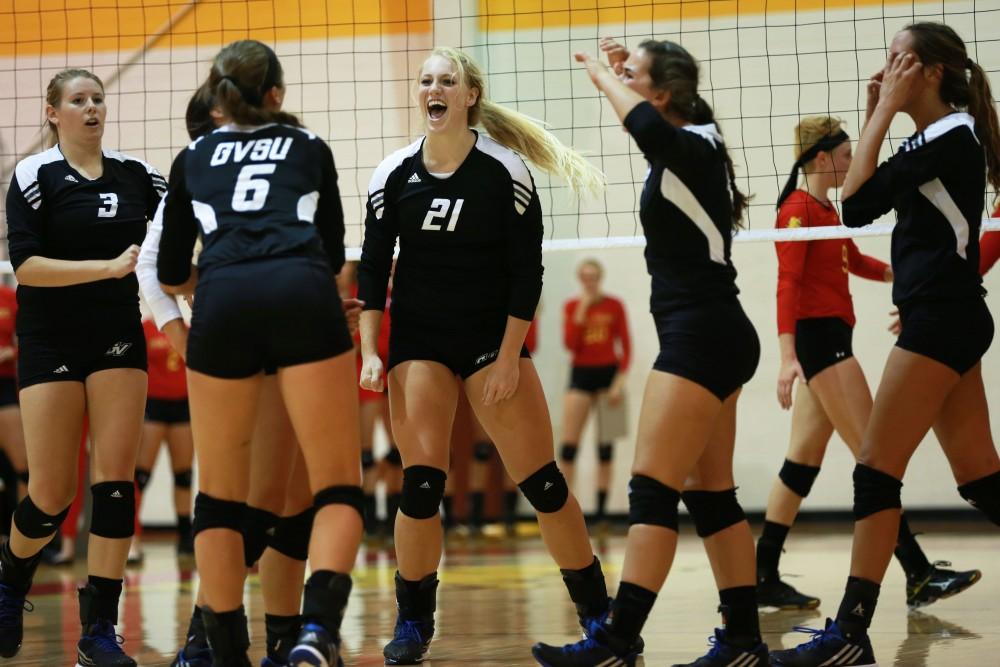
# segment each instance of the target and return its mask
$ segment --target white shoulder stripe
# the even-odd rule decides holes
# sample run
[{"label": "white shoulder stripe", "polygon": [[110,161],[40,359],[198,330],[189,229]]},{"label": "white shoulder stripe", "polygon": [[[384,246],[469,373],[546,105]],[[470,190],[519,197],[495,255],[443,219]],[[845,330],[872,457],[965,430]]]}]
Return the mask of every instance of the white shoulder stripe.
[{"label": "white shoulder stripe", "polygon": [[662,196],[676,206],[705,236],[708,243],[710,259],[719,264],[726,264],[724,239],[709,215],[695,196],[677,175],[668,169],[664,168],[660,187]]},{"label": "white shoulder stripe", "polygon": [[932,141],[942,136],[955,128],[963,126],[968,127],[978,143],[978,138],[975,134],[975,120],[969,113],[960,112],[947,115],[928,126],[925,130],[901,142],[900,152],[911,151]]},{"label": "white shoulder stripe", "polygon": [[41,203],[41,195],[37,181],[40,168],[44,165],[65,159],[56,145],[47,150],[27,157],[18,162],[15,168],[15,177],[25,199],[30,201],[32,208],[37,210]]},{"label": "white shoulder stripe", "polygon": [[724,143],[721,135],[715,125],[710,123],[703,125],[685,125],[681,129],[697,135],[712,143],[713,147],[717,147]]},{"label": "white shoulder stripe", "polygon": [[381,219],[384,205],[384,190],[389,177],[406,159],[417,153],[422,145],[424,137],[421,137],[409,145],[395,151],[385,158],[374,171],[370,180],[368,188],[369,202],[375,212],[376,219]]},{"label": "white shoulder stripe", "polygon": [[969,223],[940,179],[936,178],[919,186],[919,190],[944,217],[952,228],[956,239],[956,252],[962,259],[967,259],[967,249],[970,233],[970,227]]},{"label": "white shoulder stripe", "polygon": [[117,160],[123,163],[127,161],[137,162],[143,166],[150,177],[153,184],[156,189],[165,191],[165,180],[155,167],[141,159],[113,150],[106,149],[102,151],[106,157]]},{"label": "white shoulder stripe", "polygon": [[534,186],[529,169],[519,154],[489,137],[480,133],[476,143],[476,148],[487,155],[500,162],[506,169],[511,177],[514,187],[515,208],[519,215],[524,213],[530,203],[534,190]]}]

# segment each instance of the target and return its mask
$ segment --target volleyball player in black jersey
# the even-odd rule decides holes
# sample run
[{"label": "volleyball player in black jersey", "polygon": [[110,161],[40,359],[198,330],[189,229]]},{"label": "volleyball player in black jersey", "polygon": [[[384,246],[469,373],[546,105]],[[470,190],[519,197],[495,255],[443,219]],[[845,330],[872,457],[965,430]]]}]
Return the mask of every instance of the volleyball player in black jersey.
[{"label": "volleyball player in black jersey", "polygon": [[23,606],[42,550],[63,521],[76,491],[77,456],[84,417],[88,416],[94,444],[92,461],[93,501],[87,585],[79,590],[83,634],[77,647],[82,665],[136,665],[117,644],[114,631],[126,557],[134,527],[135,501],[133,475],[141,431],[146,388],[146,358],[134,268],[141,241],[166,185],[154,168],[136,159],[101,147],[106,112],[103,83],[87,70],[71,69],[58,73],[48,85],[46,115],[57,145],[18,162],[7,198],[9,255],[17,277],[20,397],[29,468],[28,494],[15,511],[10,539],[0,550],[0,656],[15,656],[21,643]]},{"label": "volleyball player in black jersey", "polygon": [[[301,639],[288,658],[291,665],[339,666],[339,625],[351,588],[350,575],[362,531],[358,413],[351,340],[333,277],[343,264],[343,218],[332,155],[327,145],[280,108],[284,92],[281,66],[272,50],[260,42],[244,40],[226,46],[214,60],[208,83],[227,124],[184,149],[173,163],[158,261],[159,278],[168,293],[196,293],[187,353],[192,419],[201,486],[195,505],[196,554],[206,603],[203,616],[214,665],[248,665],[249,638],[241,601],[245,569],[232,567],[244,558],[243,521],[246,510],[250,457],[244,447],[251,437],[264,367],[277,366],[279,386],[306,461],[316,509],[310,552],[313,573],[306,584]],[[204,244],[196,274],[191,267],[193,244],[200,232]]]},{"label": "volleyball player in black jersey", "polygon": [[[850,575],[838,614],[806,644],[772,654],[774,664],[793,667],[876,664],[868,634],[884,574],[893,553],[899,520],[901,481],[911,455],[932,427],[950,463],[960,495],[1000,526],[1000,462],[991,435],[980,360],[992,341],[995,326],[986,305],[979,271],[979,234],[987,182],[1000,188],[1000,128],[986,72],[969,57],[963,41],[951,27],[935,23],[916,23],[894,36],[886,66],[872,77],[869,87],[869,116],[843,187],[843,221],[852,228],[867,225],[895,208],[898,220],[892,238],[893,298],[901,313],[902,331],[886,363],[853,477],[855,528]],[[917,130],[887,162],[877,165],[879,151],[893,117],[902,112],[913,118]]]},{"label": "volleyball player in black jersey", "polygon": [[582,53],[577,56],[649,161],[650,168],[640,200],[640,218],[647,241],[645,255],[652,282],[651,309],[660,341],[660,352],[645,388],[629,492],[629,533],[621,583],[608,622],[594,625],[584,641],[560,648],[538,643],[533,652],[540,663],[550,667],[635,665],[634,644],[672,564],[677,542],[678,504],[683,499],[704,542],[719,591],[725,628],[715,631],[710,652],[692,664],[701,667],[720,666],[761,667],[767,664],[767,647],[761,642],[755,594],[754,546],[750,528],[737,501],[732,471],[737,402],[742,386],[754,375],[760,352],[758,337],[737,299],[736,272],[730,260],[732,230],[741,220],[747,200],[735,185],[732,163],[708,104],[697,94],[698,64],[682,46],[665,41],[646,40],[632,53],[607,38],[601,42],[618,76],[600,62]]},{"label": "volleyball player in black jersey", "polygon": [[[370,185],[365,237],[359,272],[359,296],[365,304],[361,319],[362,387],[381,391],[388,371],[391,423],[404,464],[402,500],[395,528],[398,614],[394,639],[384,649],[386,664],[417,664],[426,656],[434,630],[438,565],[442,550],[442,529],[438,514],[449,467],[449,444],[461,377],[475,415],[495,443],[507,469],[536,510],[544,541],[560,568],[583,623],[606,614],[608,602],[604,577],[590,545],[582,513],[554,460],[551,424],[542,387],[523,344],[541,292],[542,211],[530,172],[515,149],[546,170],[568,178],[574,188],[601,187],[602,174],[528,118],[488,101],[482,72],[468,56],[451,48],[439,48],[423,63],[418,77],[417,98],[427,135],[386,158],[374,172]],[[393,279],[388,369],[377,355],[377,340],[396,238],[401,247]],[[492,138],[470,129],[481,122]]]}]

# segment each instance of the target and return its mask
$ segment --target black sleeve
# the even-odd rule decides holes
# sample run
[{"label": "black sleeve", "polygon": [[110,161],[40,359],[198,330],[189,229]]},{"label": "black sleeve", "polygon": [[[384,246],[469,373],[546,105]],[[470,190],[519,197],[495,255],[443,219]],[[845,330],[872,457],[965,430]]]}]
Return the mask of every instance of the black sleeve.
[{"label": "black sleeve", "polygon": [[541,294],[543,269],[542,260],[542,243],[544,229],[541,206],[537,191],[533,186],[531,201],[523,214],[519,214],[512,203],[507,222],[507,260],[511,283],[508,307],[508,315],[520,319],[530,321],[534,319],[537,306]]},{"label": "black sleeve", "polygon": [[358,270],[358,298],[365,302],[364,310],[384,310],[389,279],[392,267],[392,260],[398,233],[398,222],[388,194],[389,186],[388,181],[384,189],[369,194],[365,227],[365,235]]},{"label": "black sleeve", "polygon": [[15,170],[7,195],[6,201],[8,254],[15,272],[24,261],[33,256],[40,255],[42,251],[42,231],[41,227],[43,222],[42,205],[36,210],[26,201],[22,188],[18,182]]},{"label": "black sleeve", "polygon": [[175,159],[170,172],[169,186],[165,199],[163,215],[163,227],[157,259],[157,270],[159,282],[166,285],[182,285],[189,277],[194,245],[198,235],[198,222],[194,213],[191,196],[186,187],[185,174],[185,165],[188,149],[184,149]]},{"label": "black sleeve", "polygon": [[635,107],[624,120],[624,126],[636,142],[648,162],[667,165],[680,179],[688,184],[703,177],[704,171],[703,166],[706,160],[715,159],[715,145],[698,134],[680,130],[669,122],[649,102],[645,101]]},{"label": "black sleeve", "polygon": [[344,214],[337,182],[338,177],[332,152],[327,144],[319,139],[315,139],[319,146],[319,154],[321,173],[321,186],[316,214],[314,219],[317,231],[324,245],[333,273],[336,274],[340,272],[345,262],[344,238],[345,234]]},{"label": "black sleeve", "polygon": [[891,174],[891,161],[887,161],[879,166],[871,177],[853,194],[842,201],[842,220],[844,225],[850,227],[861,227],[870,224],[893,208],[890,184],[892,179]]},{"label": "black sleeve", "polygon": [[152,220],[155,216],[161,199],[166,194],[167,188],[167,183],[160,173],[154,168],[150,167],[147,172],[148,176],[148,187],[146,201],[146,216],[148,220]]}]

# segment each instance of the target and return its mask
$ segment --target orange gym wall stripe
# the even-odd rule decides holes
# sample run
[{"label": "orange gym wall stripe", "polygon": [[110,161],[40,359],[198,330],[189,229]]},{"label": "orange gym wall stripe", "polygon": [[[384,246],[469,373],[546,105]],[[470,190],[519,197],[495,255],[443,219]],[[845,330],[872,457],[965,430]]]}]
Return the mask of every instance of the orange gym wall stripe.
[{"label": "orange gym wall stripe", "polygon": [[[202,0],[152,47],[152,48],[206,46],[217,45],[245,37],[270,42],[431,32],[432,0]],[[178,0],[0,0],[0,56],[23,56],[102,51],[130,51],[141,47],[189,3]]]}]

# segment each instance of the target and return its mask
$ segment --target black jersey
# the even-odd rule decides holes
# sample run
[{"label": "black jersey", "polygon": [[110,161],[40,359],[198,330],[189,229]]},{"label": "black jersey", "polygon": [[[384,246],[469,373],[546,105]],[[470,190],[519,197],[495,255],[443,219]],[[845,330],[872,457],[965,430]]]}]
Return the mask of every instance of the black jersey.
[{"label": "black jersey", "polygon": [[[142,161],[115,151],[103,150],[103,174],[94,180],[87,179],[69,164],[57,146],[23,159],[16,166],[6,200],[9,255],[15,271],[26,260],[33,256],[72,261],[114,259],[133,244],[141,244],[145,234],[147,220],[152,218],[166,187],[164,179],[153,167]],[[63,287],[37,287],[20,285],[17,290],[19,308],[17,327],[19,333],[58,330],[79,315],[106,319],[118,316],[138,318],[138,284],[134,273],[119,279],[110,279]]]},{"label": "black jersey", "polygon": [[216,267],[255,259],[286,256],[314,256],[329,261],[333,273],[339,272],[344,262],[344,222],[332,152],[324,141],[310,131],[277,123],[250,128],[227,125],[191,143],[174,159],[164,209],[164,222],[157,262],[159,281],[170,285],[182,284],[189,276],[194,243],[200,230],[204,245],[198,260],[199,280]]},{"label": "black jersey", "polygon": [[915,300],[951,299],[983,294],[979,272],[979,236],[986,185],[985,152],[974,134],[974,119],[966,113],[953,113],[942,118],[903,142],[897,154],[879,166],[875,173],[852,195],[843,201],[843,221],[846,226],[857,227],[869,224],[894,208],[897,213],[897,223],[892,234],[893,302],[899,306]]},{"label": "black jersey", "polygon": [[649,102],[642,102],[632,110],[624,120],[624,125],[650,164],[640,201],[640,218],[647,241],[645,256],[651,279],[651,311],[655,314],[678,307],[738,294],[735,282],[736,272],[730,258],[732,241],[732,200],[723,141],[714,125],[676,127],[665,120]]},{"label": "black jersey", "polygon": [[475,145],[459,168],[447,178],[434,177],[423,166],[423,138],[387,157],[375,171],[370,182],[365,236],[359,271],[359,298],[365,301],[365,309],[384,309],[394,245],[399,237],[399,255],[393,280],[392,317],[398,319],[462,327],[472,325],[501,326],[507,315],[531,321],[541,293],[542,276],[541,245],[543,230],[541,207],[532,177],[523,160],[513,151],[478,133]]}]

